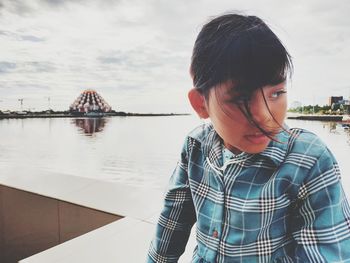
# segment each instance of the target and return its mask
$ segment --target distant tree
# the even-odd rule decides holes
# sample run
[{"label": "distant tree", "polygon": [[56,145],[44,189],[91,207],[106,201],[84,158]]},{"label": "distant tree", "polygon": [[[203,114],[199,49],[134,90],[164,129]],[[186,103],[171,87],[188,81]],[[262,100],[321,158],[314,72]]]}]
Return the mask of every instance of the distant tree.
[{"label": "distant tree", "polygon": [[[315,104],[317,105],[312,105],[300,106],[295,108],[291,108],[287,111],[291,112],[307,114],[314,114],[312,113],[319,114],[331,114],[332,110],[331,111],[331,106],[327,105],[319,106],[321,105]],[[338,109],[337,106],[333,106],[335,107],[335,111]],[[334,111],[333,113],[335,113]]]},{"label": "distant tree", "polygon": [[337,103],[332,103],[331,108],[332,111],[338,111],[336,110],[340,109],[340,105]]},{"label": "distant tree", "polygon": [[344,109],[343,113],[344,111],[344,114],[349,114],[350,116],[350,105],[343,105]]}]

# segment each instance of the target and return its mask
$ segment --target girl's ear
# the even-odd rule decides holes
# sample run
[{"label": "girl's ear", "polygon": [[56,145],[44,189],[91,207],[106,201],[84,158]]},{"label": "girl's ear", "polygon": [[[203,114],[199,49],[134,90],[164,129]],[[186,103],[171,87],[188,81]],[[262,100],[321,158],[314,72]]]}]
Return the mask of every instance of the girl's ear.
[{"label": "girl's ear", "polygon": [[196,111],[200,118],[207,119],[209,116],[207,109],[206,100],[205,102],[205,97],[201,94],[194,88],[188,92],[188,97],[191,104],[194,110]]}]

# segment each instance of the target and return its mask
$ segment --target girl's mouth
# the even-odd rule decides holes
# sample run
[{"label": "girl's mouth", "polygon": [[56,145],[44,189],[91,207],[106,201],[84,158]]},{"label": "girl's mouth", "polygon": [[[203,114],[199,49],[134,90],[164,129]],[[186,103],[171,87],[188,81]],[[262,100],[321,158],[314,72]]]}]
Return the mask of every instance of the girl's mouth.
[{"label": "girl's mouth", "polygon": [[258,144],[264,144],[269,142],[270,140],[270,138],[265,135],[261,133],[256,133],[258,134],[250,134],[245,136],[246,139],[253,143]]}]

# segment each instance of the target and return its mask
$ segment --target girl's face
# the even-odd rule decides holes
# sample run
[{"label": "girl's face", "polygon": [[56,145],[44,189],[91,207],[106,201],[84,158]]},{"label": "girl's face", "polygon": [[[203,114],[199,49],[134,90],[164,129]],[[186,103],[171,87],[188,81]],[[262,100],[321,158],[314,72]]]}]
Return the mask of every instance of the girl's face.
[{"label": "girl's face", "polygon": [[[216,131],[223,140],[225,147],[229,149],[236,154],[241,152],[254,153],[262,152],[268,145],[271,139],[265,135],[253,124],[248,120],[240,108],[244,109],[244,104],[243,99],[240,94],[232,92],[232,82],[228,82],[210,90],[208,100],[205,104],[205,108],[210,119]],[[277,85],[268,85],[255,91],[249,99],[248,105],[253,118],[257,125],[267,132],[272,134],[272,137],[280,131],[286,115],[287,107],[287,100],[285,82]]]}]

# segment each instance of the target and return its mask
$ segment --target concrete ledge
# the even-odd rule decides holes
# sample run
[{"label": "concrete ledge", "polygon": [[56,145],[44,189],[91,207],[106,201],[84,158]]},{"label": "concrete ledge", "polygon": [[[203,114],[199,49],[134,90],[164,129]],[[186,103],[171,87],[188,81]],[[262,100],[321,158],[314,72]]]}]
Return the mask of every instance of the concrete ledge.
[{"label": "concrete ledge", "polygon": [[[126,217],[63,243],[42,252],[20,261],[22,263],[39,263],[43,262],[72,263],[83,262],[87,263],[104,262],[144,262],[152,238],[155,230],[155,226],[163,201],[163,191],[156,189],[147,189],[140,187],[131,187],[116,183],[102,181],[65,174],[60,174],[37,170],[31,170],[18,167],[14,168],[0,168],[0,185],[34,193],[45,198],[54,199],[58,202],[67,203],[62,207],[69,209],[69,205],[74,205],[82,206],[87,209],[91,209]],[[193,232],[185,253],[178,262],[189,262],[192,256],[192,252],[195,246],[195,236]],[[0,226],[4,223],[0,220]],[[79,228],[79,223],[75,227]]]},{"label": "concrete ledge", "polygon": [[19,260],[35,254],[93,230],[121,218],[122,217],[88,208],[51,198],[4,186],[0,186],[0,223],[0,234],[1,238],[0,249],[0,262],[16,262]]},{"label": "concrete ledge", "polygon": [[146,258],[149,242],[145,242],[147,238],[151,235],[154,230],[154,226],[151,224],[130,218],[124,218],[119,221],[112,223],[101,228],[97,231],[90,232],[80,237],[67,242],[39,254],[20,261],[22,263],[66,263],[70,262],[74,263],[81,262],[144,262]]},{"label": "concrete ledge", "polygon": [[164,192],[158,189],[147,189],[140,187],[134,187],[128,186],[118,183],[104,181],[67,174],[47,172],[48,171],[30,169],[23,167],[14,167],[12,168],[4,168],[0,169],[0,185],[6,186],[48,197],[94,209],[122,216],[127,216],[142,220],[147,220],[155,216],[158,212],[162,205]]},{"label": "concrete ledge", "polygon": [[[145,262],[148,249],[150,244],[150,240],[154,233],[154,225],[146,222],[126,217],[96,230],[47,250],[41,253],[20,261],[20,263],[78,263],[82,262],[86,263],[107,262],[128,262],[132,263]],[[188,246],[184,255],[179,260],[180,263],[188,263],[192,257],[192,252],[195,245],[195,235],[192,233]]]}]

